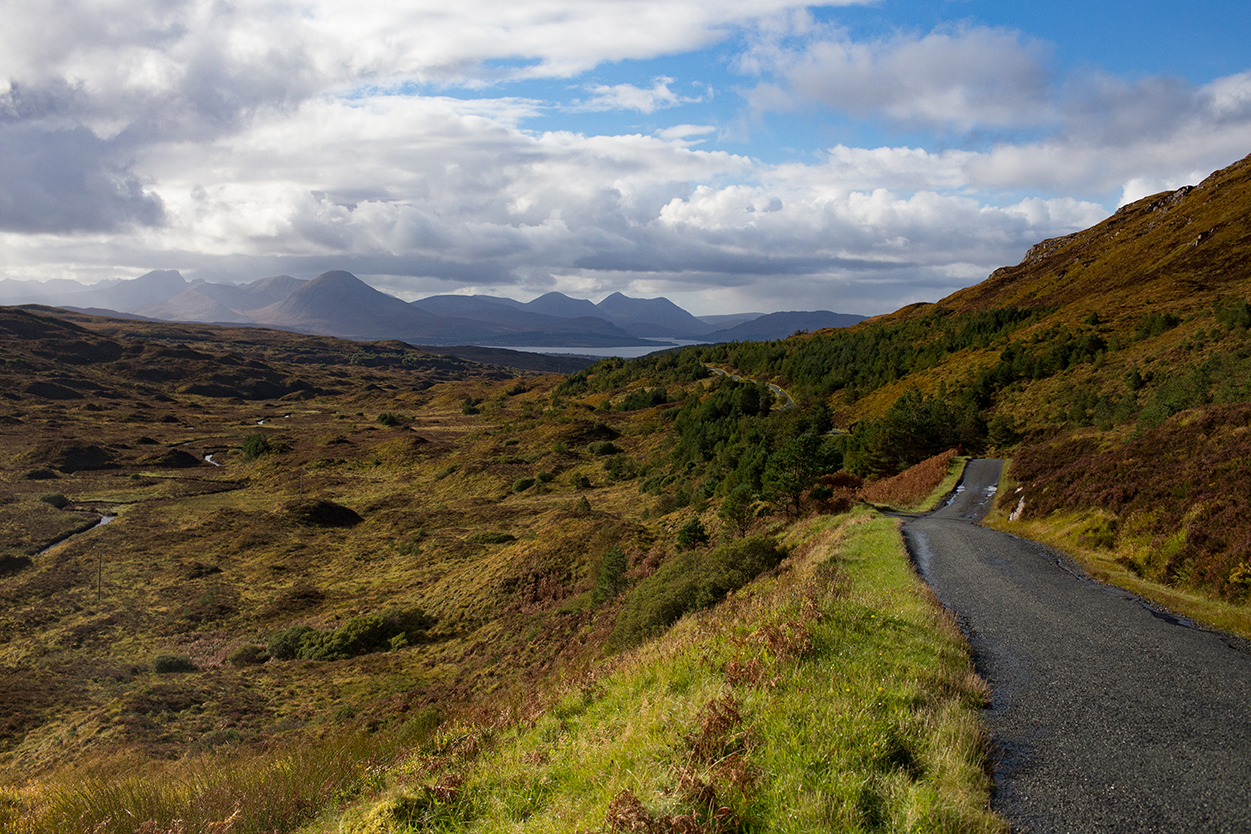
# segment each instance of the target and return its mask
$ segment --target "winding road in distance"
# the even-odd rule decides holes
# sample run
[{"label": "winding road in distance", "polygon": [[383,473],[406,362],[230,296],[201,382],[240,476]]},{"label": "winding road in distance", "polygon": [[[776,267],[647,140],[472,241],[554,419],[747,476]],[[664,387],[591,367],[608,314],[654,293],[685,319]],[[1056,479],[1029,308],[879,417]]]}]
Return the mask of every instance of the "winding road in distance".
[{"label": "winding road in distance", "polygon": [[907,520],[902,531],[922,575],[949,609],[956,613],[972,645],[976,666],[991,686],[991,704],[985,715],[997,753],[994,807],[1019,832],[1251,832],[1251,652],[1244,640],[1192,625],[1150,605],[1131,593],[1091,580],[1064,555],[1035,543],[979,526],[1001,475],[1001,461],[975,460],[966,469],[962,488],[946,506],[930,515]]}]

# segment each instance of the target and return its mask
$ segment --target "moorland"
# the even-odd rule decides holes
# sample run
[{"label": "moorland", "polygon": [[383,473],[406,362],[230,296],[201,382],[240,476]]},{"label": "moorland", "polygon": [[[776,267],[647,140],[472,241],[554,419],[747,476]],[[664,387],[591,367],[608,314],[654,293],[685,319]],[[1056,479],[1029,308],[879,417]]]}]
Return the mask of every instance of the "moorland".
[{"label": "moorland", "polygon": [[893,522],[878,509],[922,504],[952,487],[962,454],[1012,458],[991,523],[1069,549],[1093,575],[1124,585],[1198,620],[1249,635],[1251,423],[1251,158],[1188,188],[1132,203],[1092,229],[1035,246],[1020,263],[936,304],[918,305],[844,329],[801,333],[784,340],[703,345],[551,376],[435,355],[399,342],[361,343],[261,330],[114,320],[47,308],[6,308],[0,318],[2,575],[3,825],[15,831],[819,830],[1002,830],[988,809],[990,758],[977,715],[985,697],[958,631],[912,574]]}]

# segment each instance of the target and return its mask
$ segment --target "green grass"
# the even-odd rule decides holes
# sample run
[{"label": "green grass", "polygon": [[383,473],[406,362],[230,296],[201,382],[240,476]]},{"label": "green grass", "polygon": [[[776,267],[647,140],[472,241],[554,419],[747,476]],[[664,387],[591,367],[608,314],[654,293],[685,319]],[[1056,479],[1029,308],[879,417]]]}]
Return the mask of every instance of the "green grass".
[{"label": "green grass", "polygon": [[954,491],[964,473],[965,468],[970,459],[968,456],[958,456],[953,459],[945,476],[924,500],[911,507],[911,511],[920,512],[931,512],[938,508],[941,501]]},{"label": "green grass", "polygon": [[444,727],[440,740],[387,771],[379,794],[300,830],[357,834],[427,830],[477,832],[632,830],[629,826],[685,817],[704,831],[1002,831],[1003,824],[987,811],[989,781],[978,711],[985,697],[958,632],[939,610],[908,566],[894,522],[865,510],[852,515],[813,519],[793,528],[787,537],[795,552],[780,568],[705,612],[683,618],[667,635],[618,657],[607,674],[572,679],[545,711],[524,714],[491,732],[467,724]]}]

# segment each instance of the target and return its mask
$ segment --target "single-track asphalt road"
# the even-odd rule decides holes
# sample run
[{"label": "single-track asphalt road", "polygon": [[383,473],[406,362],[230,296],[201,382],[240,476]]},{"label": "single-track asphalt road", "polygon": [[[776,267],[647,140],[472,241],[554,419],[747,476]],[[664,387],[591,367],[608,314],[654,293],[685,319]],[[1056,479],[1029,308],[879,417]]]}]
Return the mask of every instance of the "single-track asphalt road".
[{"label": "single-track asphalt road", "polygon": [[904,535],[921,575],[959,619],[971,643],[977,668],[991,687],[991,703],[985,715],[997,754],[994,808],[1021,832],[1251,832],[1251,654],[1245,641],[1177,619],[1130,593],[1090,579],[1063,554],[1032,542],[979,526],[1001,474],[1001,461],[979,460],[968,464],[961,489],[943,509],[905,522]]}]

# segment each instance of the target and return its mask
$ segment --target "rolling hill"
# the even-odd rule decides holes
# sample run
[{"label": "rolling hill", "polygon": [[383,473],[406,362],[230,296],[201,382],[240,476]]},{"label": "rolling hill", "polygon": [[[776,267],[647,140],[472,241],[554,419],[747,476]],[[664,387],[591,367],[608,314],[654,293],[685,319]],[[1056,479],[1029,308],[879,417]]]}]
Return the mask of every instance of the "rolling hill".
[{"label": "rolling hill", "polygon": [[768,314],[706,334],[703,338],[711,342],[732,341],[762,341],[780,338],[802,331],[849,327],[867,318],[856,315],[835,313],[828,311],[792,311]]}]

